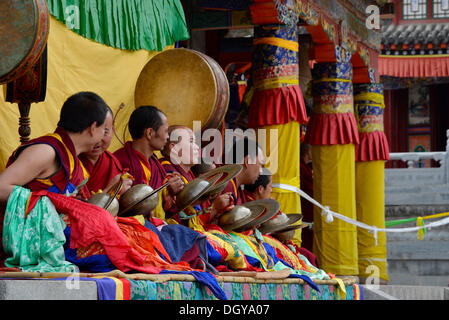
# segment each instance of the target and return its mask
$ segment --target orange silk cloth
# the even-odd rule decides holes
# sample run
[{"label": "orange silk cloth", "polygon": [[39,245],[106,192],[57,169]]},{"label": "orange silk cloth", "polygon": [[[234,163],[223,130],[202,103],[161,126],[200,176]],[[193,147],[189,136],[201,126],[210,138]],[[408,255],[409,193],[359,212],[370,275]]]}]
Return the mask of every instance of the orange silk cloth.
[{"label": "orange silk cloth", "polygon": [[[118,226],[125,236],[130,246],[145,257],[143,264],[143,266],[149,266],[167,270],[184,271],[191,271],[193,270],[187,262],[181,261],[177,263],[173,263],[157,235],[147,228],[142,225],[138,220],[132,217],[118,217],[117,220]],[[160,253],[165,258],[161,259]]]}]

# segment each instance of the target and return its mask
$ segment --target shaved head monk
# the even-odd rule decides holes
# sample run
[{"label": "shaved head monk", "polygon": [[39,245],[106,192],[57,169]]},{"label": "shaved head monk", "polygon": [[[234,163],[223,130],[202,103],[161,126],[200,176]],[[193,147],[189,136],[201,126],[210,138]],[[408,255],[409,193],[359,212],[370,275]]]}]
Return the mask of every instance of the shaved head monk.
[{"label": "shaved head monk", "polygon": [[180,125],[173,125],[168,128],[169,139],[161,152],[163,157],[160,161],[167,173],[174,172],[180,173],[182,178],[185,183],[192,181],[195,177],[190,170],[191,167],[198,163],[199,157],[199,146],[196,144],[194,132],[188,127]]}]

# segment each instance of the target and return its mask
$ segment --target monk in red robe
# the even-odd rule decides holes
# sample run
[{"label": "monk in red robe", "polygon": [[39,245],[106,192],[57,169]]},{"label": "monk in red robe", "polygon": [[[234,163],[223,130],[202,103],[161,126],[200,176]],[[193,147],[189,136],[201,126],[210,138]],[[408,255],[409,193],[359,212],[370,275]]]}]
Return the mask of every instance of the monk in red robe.
[{"label": "monk in red robe", "polygon": [[[254,183],[250,185],[245,185],[244,191],[246,198],[250,201],[261,199],[269,199],[271,195],[272,189],[272,177],[271,172],[267,169],[263,167],[262,173]],[[299,253],[306,257],[315,267],[318,267],[318,263],[317,258],[308,248],[296,246],[291,240],[285,243],[295,248],[295,252]],[[276,218],[281,212],[280,210],[272,219]],[[301,230],[304,234],[304,230],[309,228],[305,228]]]},{"label": "monk in red robe", "polygon": [[[239,205],[249,201],[243,190],[243,185],[254,183],[261,173],[263,160],[264,160],[262,151],[255,141],[253,141],[247,137],[239,138],[235,140],[232,146],[232,150],[226,155],[225,162],[227,164],[242,164],[243,167],[240,173],[235,177],[231,179],[221,194],[223,195],[227,195],[227,199],[222,197],[223,204],[227,205],[226,211],[232,209],[233,205]],[[212,221],[214,217],[211,216]]]},{"label": "monk in red robe", "polygon": [[46,190],[53,192],[66,194],[67,192],[72,193],[79,184],[86,178],[78,155],[91,149],[100,142],[104,135],[106,116],[109,108],[100,96],[90,92],[81,92],[68,98],[62,107],[57,129],[54,133],[30,141],[18,147],[9,158],[6,169],[0,176],[0,201],[5,202],[16,185],[27,187],[33,191]]},{"label": "monk in red robe", "polygon": [[141,106],[133,111],[130,117],[128,127],[133,140],[125,143],[124,147],[116,151],[114,154],[120,162],[123,167],[129,169],[129,173],[134,177],[134,184],[147,184],[154,189],[158,188],[167,181],[169,185],[166,190],[162,192],[162,199],[152,214],[158,218],[165,219],[165,211],[172,210],[170,217],[177,211],[174,202],[175,196],[182,190],[184,183],[179,175],[168,175],[153,152],[162,150],[168,139],[168,123],[165,114],[160,110],[153,106]]},{"label": "monk in red robe", "polygon": [[[3,221],[5,205],[10,195],[16,186],[23,186],[34,192],[46,190],[53,193],[72,194],[84,180],[85,176],[81,163],[78,158],[79,154],[90,150],[103,138],[105,129],[105,121],[108,107],[101,97],[91,92],[80,92],[68,98],[62,107],[57,128],[53,134],[49,134],[32,140],[18,147],[9,158],[6,169],[0,175],[0,201],[3,206],[0,211],[1,231],[3,230]],[[85,198],[89,197],[89,192],[85,186],[79,190],[78,195]]]},{"label": "monk in red robe", "polygon": [[[105,122],[105,133],[101,141],[94,146],[93,149],[88,152],[82,153],[79,157],[85,169],[89,173],[89,178],[87,185],[89,191],[95,193],[101,190],[104,192],[109,192],[120,180],[125,172],[121,164],[115,156],[111,152],[107,151],[110,145],[112,139],[113,125],[113,113],[109,108]],[[131,187],[133,182],[131,178],[124,178],[120,193],[124,192]]]}]

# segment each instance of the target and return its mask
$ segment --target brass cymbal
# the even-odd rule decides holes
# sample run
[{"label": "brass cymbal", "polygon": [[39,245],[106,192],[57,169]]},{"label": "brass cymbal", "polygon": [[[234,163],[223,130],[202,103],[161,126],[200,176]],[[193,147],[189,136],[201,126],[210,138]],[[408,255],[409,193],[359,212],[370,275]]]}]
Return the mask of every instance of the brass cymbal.
[{"label": "brass cymbal", "polygon": [[215,178],[218,174],[220,178],[213,183],[207,192],[203,195],[205,199],[206,198],[213,197],[220,194],[226,186],[228,182],[240,173],[243,167],[239,164],[227,164],[229,165],[224,165],[211,170],[198,176],[198,177],[203,179],[208,180]]},{"label": "brass cymbal", "polygon": [[[125,192],[120,198],[120,205],[126,207],[118,212],[118,216],[127,216],[135,214],[143,214],[152,211],[157,205],[159,199],[157,195],[159,191],[167,187],[170,184],[167,182],[158,188],[154,190],[149,186],[145,184],[139,184],[132,187]],[[132,212],[138,208],[141,212]]]},{"label": "brass cymbal", "polygon": [[219,175],[212,177],[209,181],[199,177],[193,180],[186,184],[182,190],[176,195],[176,204],[179,210],[180,211],[184,209],[202,197],[216,181],[218,181],[220,177]]},{"label": "brass cymbal", "polygon": [[237,232],[241,232],[253,229],[254,228],[263,223],[271,218],[280,210],[280,206],[279,202],[273,199],[261,199],[257,200],[251,201],[242,205],[249,206],[263,206],[264,210],[261,214],[251,221],[235,230]]},{"label": "brass cymbal", "polygon": [[276,217],[265,222],[258,228],[261,233],[266,234],[272,233],[285,228],[293,224],[303,218],[302,214],[289,214],[281,213],[280,215]]},{"label": "brass cymbal", "polygon": [[231,231],[237,229],[253,220],[261,214],[262,214],[265,209],[264,205],[256,205],[250,206],[252,205],[247,206],[246,204],[241,204],[243,205],[238,205],[229,211],[221,215],[218,220],[218,224],[226,231]]}]

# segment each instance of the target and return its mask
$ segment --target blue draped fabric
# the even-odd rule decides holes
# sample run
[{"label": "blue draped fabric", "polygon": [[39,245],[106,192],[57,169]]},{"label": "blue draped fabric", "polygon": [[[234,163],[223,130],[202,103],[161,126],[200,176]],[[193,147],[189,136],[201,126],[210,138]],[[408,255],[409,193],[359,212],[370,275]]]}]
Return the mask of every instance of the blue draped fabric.
[{"label": "blue draped fabric", "polygon": [[92,272],[106,272],[111,271],[117,269],[112,263],[106,254],[93,255],[88,257],[82,258],[77,258],[77,249],[70,249],[70,235],[71,231],[70,227],[66,227],[64,231],[66,238],[66,242],[64,245],[65,259],[70,262],[76,265],[79,269],[84,270],[88,270]]},{"label": "blue draped fabric", "polygon": [[195,231],[191,229],[181,225],[177,225],[173,224],[164,226],[161,231],[152,223],[146,220],[144,226],[154,232],[159,238],[166,251],[169,255],[173,262],[179,262],[186,251],[190,250],[196,242],[202,235]]},{"label": "blue draped fabric", "polygon": [[189,250],[196,244],[199,251],[199,256],[205,264],[207,271],[214,273],[218,273],[214,267],[214,263],[217,259],[216,254],[212,256],[214,262],[209,261],[209,252],[212,251],[205,235],[201,234],[194,230],[182,225],[171,224],[165,226],[160,230],[152,223],[146,219],[145,223],[145,227],[156,233],[168,254],[173,262],[179,262],[185,253]]}]

